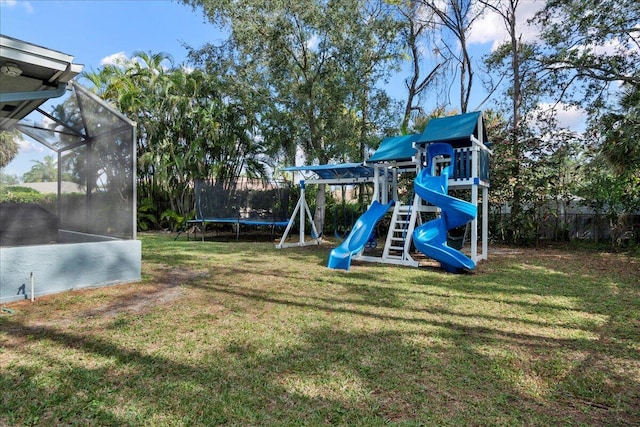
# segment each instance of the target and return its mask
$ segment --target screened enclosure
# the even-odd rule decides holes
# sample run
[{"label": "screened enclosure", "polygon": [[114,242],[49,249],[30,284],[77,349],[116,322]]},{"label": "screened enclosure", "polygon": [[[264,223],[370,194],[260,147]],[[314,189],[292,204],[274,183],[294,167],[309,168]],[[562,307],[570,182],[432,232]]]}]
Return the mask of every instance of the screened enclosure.
[{"label": "screened enclosure", "polygon": [[[83,87],[71,82],[67,97],[49,113],[39,108],[15,126],[17,130],[43,145],[55,156],[57,168],[57,195],[55,203],[46,198],[37,206],[55,215],[57,222],[49,220],[38,220],[25,224],[22,215],[13,215],[10,210],[25,211],[24,207],[13,203],[3,207],[3,232],[5,243],[10,245],[35,244],[39,235],[45,240],[38,243],[51,243],[51,227],[55,226],[59,234],[55,243],[64,243],[71,239],[91,240],[93,235],[127,239],[135,239],[135,125]],[[62,183],[76,183],[74,192],[62,192]]]},{"label": "screened enclosure", "polygon": [[[15,170],[17,164],[34,166],[17,182],[0,181],[0,302],[8,301],[80,287],[140,280],[141,248],[136,238],[136,151],[135,124],[93,93],[72,80],[82,69],[69,55],[0,35],[0,131],[13,133],[23,148],[13,160],[0,170]],[[35,160],[28,158],[35,150],[45,156]],[[35,281],[36,285],[30,296],[27,283]]]}]

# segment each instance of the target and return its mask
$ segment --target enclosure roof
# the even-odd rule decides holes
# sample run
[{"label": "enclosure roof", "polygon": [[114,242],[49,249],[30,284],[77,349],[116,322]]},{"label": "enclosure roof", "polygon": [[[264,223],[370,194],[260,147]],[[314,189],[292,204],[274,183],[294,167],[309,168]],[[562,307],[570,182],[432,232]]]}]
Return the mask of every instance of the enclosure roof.
[{"label": "enclosure roof", "polygon": [[344,164],[310,165],[308,166],[293,166],[282,169],[285,171],[313,172],[322,179],[346,179],[373,178],[374,174],[374,170],[373,167],[366,166],[361,163],[346,163]]},{"label": "enclosure roof", "polygon": [[[455,148],[463,146],[470,146],[471,135],[483,143],[487,140],[485,131],[483,126],[481,126],[482,112],[477,112],[467,113],[458,115],[436,118],[430,120],[417,142],[420,145],[436,142],[446,142],[451,144]],[[480,135],[479,127],[482,129],[482,135]]]},{"label": "enclosure roof", "polygon": [[415,155],[416,151],[414,147],[414,142],[420,140],[421,134],[408,134],[410,135],[405,135],[390,137],[385,137],[381,142],[379,147],[373,155],[368,159],[367,163],[375,163],[389,161],[397,161],[410,160]]},{"label": "enclosure roof", "polygon": [[12,127],[20,120],[29,114],[49,99],[62,96],[65,92],[67,83],[82,71],[83,66],[72,62],[74,57],[60,52],[29,43],[0,34],[0,130],[6,130]]}]

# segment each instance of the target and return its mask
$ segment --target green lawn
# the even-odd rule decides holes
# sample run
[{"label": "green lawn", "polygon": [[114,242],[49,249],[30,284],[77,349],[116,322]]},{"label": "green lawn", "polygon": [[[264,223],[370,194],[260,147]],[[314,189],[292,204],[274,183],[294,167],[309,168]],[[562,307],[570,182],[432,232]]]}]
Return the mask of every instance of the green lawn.
[{"label": "green lawn", "polygon": [[143,282],[67,293],[10,305],[15,314],[0,314],[0,425],[141,425],[186,426],[236,425],[241,426],[282,425],[461,425],[640,425],[640,259],[628,255],[554,249],[543,250],[498,248],[473,274],[451,275],[429,265],[419,269],[356,263],[348,273],[325,268],[330,246],[275,250],[273,243],[173,241],[170,234],[143,234]]}]

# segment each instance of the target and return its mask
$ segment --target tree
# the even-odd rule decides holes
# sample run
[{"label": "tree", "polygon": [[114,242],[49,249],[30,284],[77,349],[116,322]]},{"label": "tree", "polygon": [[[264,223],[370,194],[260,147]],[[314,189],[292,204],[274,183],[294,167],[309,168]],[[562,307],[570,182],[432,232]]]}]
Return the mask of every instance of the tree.
[{"label": "tree", "polygon": [[41,160],[32,160],[33,165],[30,170],[23,175],[23,182],[57,182],[58,178],[58,173],[57,162],[53,156],[47,155]]},{"label": "tree", "polygon": [[617,109],[606,114],[600,119],[598,124],[604,137],[601,151],[608,163],[619,176],[628,173],[637,173],[640,169],[640,85],[634,87],[627,84],[627,90],[621,98]]},{"label": "tree", "polygon": [[538,52],[537,59],[547,72],[546,89],[556,100],[571,103],[589,112],[589,123],[588,134],[594,143],[588,147],[583,169],[585,184],[580,193],[586,203],[599,213],[606,213],[615,231],[621,229],[619,221],[627,214],[637,211],[640,207],[640,128],[639,112],[640,108],[640,8],[635,0],[611,1],[548,0],[533,21],[541,28],[541,38],[545,45]]},{"label": "tree", "polygon": [[14,131],[2,131],[0,134],[0,168],[2,168],[9,164],[15,157],[19,150],[19,144],[17,143],[18,133]]},{"label": "tree", "polygon": [[415,112],[424,117],[425,112],[418,102],[432,83],[434,82],[446,63],[443,57],[440,62],[436,62],[428,73],[423,77],[421,66],[426,52],[425,43],[431,43],[430,38],[434,31],[433,11],[422,2],[411,1],[397,1],[398,11],[403,20],[401,36],[407,50],[411,64],[411,75],[404,81],[407,89],[407,97],[401,127],[403,133],[409,133],[409,125]]},{"label": "tree", "polygon": [[170,57],[164,54],[136,52],[134,57],[114,66],[107,66],[94,73],[87,73],[86,77],[94,83],[95,89],[137,123],[138,185],[139,204],[147,217],[185,217],[192,208],[190,184],[194,178],[210,178],[223,185],[230,183],[242,173],[261,175],[265,169],[260,160],[262,145],[252,132],[255,121],[254,112],[244,106],[238,97],[228,91],[219,75],[200,70],[188,70],[183,67],[174,67]]},{"label": "tree", "polygon": [[532,158],[527,154],[539,151],[542,140],[529,125],[536,120],[522,120],[537,108],[541,92],[537,64],[532,61],[536,51],[535,46],[523,42],[517,23],[517,15],[521,0],[481,1],[488,9],[502,18],[508,34],[508,40],[496,49],[486,60],[489,70],[499,74],[499,81],[507,80],[510,84],[504,88],[504,105],[505,115],[508,119],[508,137],[504,147],[504,159],[499,160],[505,163],[507,168],[505,172],[511,184],[511,198],[510,202],[512,223],[510,227],[514,240],[519,240],[521,236],[528,235],[528,228],[529,219],[525,210],[527,206],[532,206],[530,180],[527,172],[533,171],[530,165]]},{"label": "tree", "polygon": [[[518,33],[516,18],[521,0],[482,1],[490,11],[500,14],[509,34],[509,42],[498,48],[488,59],[487,63],[492,71],[508,82],[506,104],[509,110],[509,135],[506,143],[494,146],[494,164],[498,167],[511,185],[502,187],[504,199],[509,201],[512,209],[511,238],[517,241],[527,241],[538,236],[537,227],[544,215],[556,216],[575,194],[580,194],[599,213],[609,209],[612,215],[624,206],[633,206],[634,195],[630,199],[624,195],[634,194],[638,179],[637,174],[617,174],[618,181],[613,184],[611,170],[601,169],[602,165],[614,165],[619,170],[632,170],[638,156],[631,98],[627,99],[624,108],[612,108],[613,101],[619,99],[617,86],[622,83],[628,88],[638,87],[638,19],[640,11],[635,2],[609,2],[549,0],[533,21],[540,25],[543,43],[523,43]],[[585,139],[581,135],[559,129],[553,116],[541,109],[543,96],[557,102],[548,109],[552,111],[562,102],[570,102],[591,113],[589,137],[597,142],[585,158]],[[558,220],[558,237],[562,234],[562,221]],[[592,195],[586,189],[590,186],[593,190]],[[491,195],[497,193],[494,184]]]},{"label": "tree", "polygon": [[600,143],[598,153],[604,161],[600,164],[605,168],[610,168],[615,178],[623,185],[625,189],[615,204],[621,206],[623,211],[630,214],[640,209],[640,86],[636,87],[627,85],[627,89],[620,100],[618,108],[602,116],[593,126],[592,133],[599,136]]},{"label": "tree", "polygon": [[553,91],[560,100],[566,99],[594,112],[608,103],[610,91],[616,92],[619,84],[623,83],[629,86],[640,87],[640,25],[640,10],[637,0],[547,0],[545,6],[536,16],[534,20],[541,28],[541,38],[546,44],[545,49],[539,52],[538,60],[549,72],[546,81],[549,89]]},{"label": "tree", "polygon": [[640,67],[640,8],[635,0],[605,1],[549,0],[533,20],[541,28],[541,38],[546,44],[537,52],[537,59],[547,72],[546,89],[556,100],[572,103],[587,111],[590,117],[588,133],[595,142],[586,160],[587,179],[592,183],[594,197],[590,196],[588,191],[582,193],[586,201],[595,197],[593,204],[600,211],[606,204],[612,219],[624,213],[633,212],[639,208],[640,160]]},{"label": "tree", "polygon": [[[582,198],[582,204],[587,206],[595,212],[595,220],[591,232],[591,237],[597,241],[601,239],[600,219],[606,219],[611,232],[612,246],[616,244],[615,239],[624,229],[624,217],[627,212],[633,214],[638,208],[638,179],[628,175],[620,176],[611,168],[606,166],[607,162],[597,147],[591,147],[586,153],[586,157],[581,168],[581,179],[577,182],[578,186],[576,194]],[[635,209],[629,210],[630,204],[635,205]]]},{"label": "tree", "polygon": [[437,18],[437,23],[453,35],[453,43],[450,43],[444,35],[441,40],[441,47],[437,50],[447,57],[453,59],[457,66],[459,74],[459,81],[460,111],[465,114],[468,109],[474,78],[473,64],[471,55],[468,48],[467,42],[472,25],[485,12],[482,3],[474,0],[448,0],[444,2],[437,2],[430,0],[422,0]]},{"label": "tree", "polygon": [[9,175],[4,173],[0,171],[0,187],[5,186],[17,185],[19,182],[18,176],[16,175]]},{"label": "tree", "polygon": [[[397,128],[394,116],[396,112],[387,93],[376,86],[379,82],[388,80],[391,71],[399,61],[398,53],[401,46],[400,41],[395,35],[402,26],[395,18],[393,9],[389,7],[385,0],[362,1],[361,6],[351,9],[349,2],[345,3],[346,13],[340,13],[345,20],[343,24],[351,30],[347,32],[336,31],[331,34],[331,43],[336,46],[338,61],[345,76],[346,97],[342,102],[348,117],[341,122],[344,127],[335,137],[354,141],[344,148],[354,148],[346,153],[345,160],[361,160],[365,150],[378,142],[381,134],[386,134],[392,120]],[[354,122],[356,126],[352,129]]]},{"label": "tree", "polygon": [[[369,2],[344,0],[328,2],[305,0],[296,2],[263,0],[243,0],[230,3],[223,0],[183,0],[185,4],[202,9],[212,24],[228,28],[230,37],[222,47],[209,45],[194,53],[202,59],[202,55],[224,59],[223,63],[230,68],[225,73],[240,79],[244,85],[260,84],[251,88],[263,103],[260,115],[261,124],[268,128],[285,126],[285,137],[277,138],[288,154],[300,149],[304,154],[304,162],[325,164],[333,160],[344,161],[355,155],[362,159],[363,140],[377,130],[370,121],[372,106],[386,103],[371,103],[372,98],[381,96],[374,86],[393,57],[394,26],[396,22],[382,0]],[[318,190],[315,219],[319,228],[324,221],[324,185],[320,185]],[[276,119],[277,123],[262,121]]]}]

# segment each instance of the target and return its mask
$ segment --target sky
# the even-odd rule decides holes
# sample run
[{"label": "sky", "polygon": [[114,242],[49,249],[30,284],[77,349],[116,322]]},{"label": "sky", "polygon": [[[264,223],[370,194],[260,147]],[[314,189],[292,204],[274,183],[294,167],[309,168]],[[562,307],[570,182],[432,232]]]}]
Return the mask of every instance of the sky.
[{"label": "sky", "polygon": [[0,33],[5,35],[75,56],[74,62],[85,66],[85,70],[95,70],[100,67],[104,60],[117,54],[124,54],[129,57],[136,51],[166,52],[172,56],[177,64],[187,59],[183,43],[198,46],[210,41],[223,40],[221,34],[210,24],[206,23],[201,12],[194,11],[189,7],[170,0],[0,0]]},{"label": "sky", "polygon": [[[74,63],[83,64],[85,71],[95,71],[118,56],[130,57],[137,51],[157,53],[164,52],[172,56],[176,65],[185,62],[187,51],[183,44],[198,47],[208,42],[216,43],[224,40],[226,36],[210,23],[206,22],[202,12],[171,0],[0,0],[0,34],[75,56]],[[489,52],[507,36],[504,26],[497,16],[487,16],[475,24],[469,40],[476,59]],[[16,160],[6,167],[3,172],[20,176],[31,167],[33,159],[40,159],[47,154],[52,155],[37,144],[24,141],[20,164]],[[388,86],[396,98],[406,97],[403,81],[407,75],[401,72]],[[525,21],[543,5],[543,0],[523,1],[521,21]],[[567,127],[579,126],[579,113],[575,112],[562,112],[561,120]],[[537,38],[536,30],[522,26],[524,41]],[[484,96],[479,92],[475,98],[480,99]]]},{"label": "sky", "polygon": [[[185,62],[187,53],[184,44],[198,47],[207,42],[216,42],[224,39],[220,32],[205,20],[201,12],[194,11],[189,7],[171,0],[0,0],[0,33],[4,35],[65,53],[74,56],[74,63],[84,65],[84,71],[95,71],[114,58],[123,56],[130,57],[137,51],[157,53],[166,52],[172,56],[176,65]],[[53,153],[38,143],[29,140],[21,141],[22,147],[18,157],[4,169],[3,173],[20,176],[31,168],[33,162]]]}]

